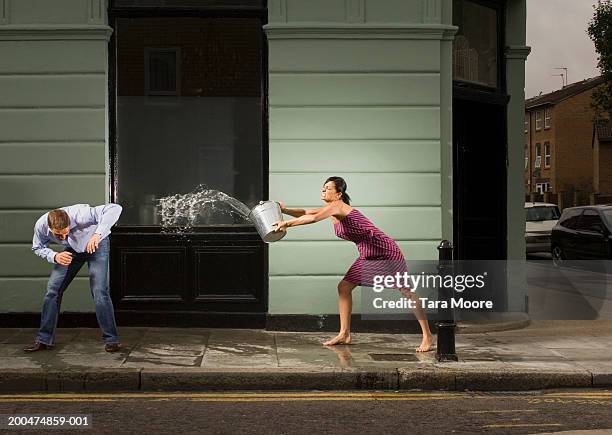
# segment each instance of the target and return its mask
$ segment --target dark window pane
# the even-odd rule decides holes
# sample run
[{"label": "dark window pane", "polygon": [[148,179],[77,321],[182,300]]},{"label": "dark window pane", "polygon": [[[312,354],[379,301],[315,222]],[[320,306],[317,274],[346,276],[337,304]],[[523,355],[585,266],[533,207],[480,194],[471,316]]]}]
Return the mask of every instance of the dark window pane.
[{"label": "dark window pane", "polygon": [[581,217],[578,225],[578,229],[582,231],[593,231],[595,226],[601,227],[602,223],[601,219],[598,213],[594,210],[585,210]]},{"label": "dark window pane", "polygon": [[177,81],[180,74],[178,70],[178,49],[174,50],[152,49],[146,49],[145,65],[147,76],[145,80],[147,87],[146,89],[147,95],[177,95],[179,85]]},{"label": "dark window pane", "polygon": [[496,10],[468,0],[453,0],[453,24],[459,27],[453,43],[453,79],[494,87],[498,87],[498,31],[497,27],[498,19]]},{"label": "dark window pane", "polygon": [[258,18],[149,17],[145,18],[119,18],[116,25],[117,51],[117,141],[116,151],[117,185],[116,198],[125,207],[119,224],[144,225],[162,224],[161,205],[165,207],[166,216],[180,217],[175,225],[247,224],[243,213],[263,198],[262,106],[262,22]]},{"label": "dark window pane", "polygon": [[559,223],[564,227],[570,229],[576,229],[578,222],[580,218],[581,210],[571,210],[563,213],[563,219]]}]

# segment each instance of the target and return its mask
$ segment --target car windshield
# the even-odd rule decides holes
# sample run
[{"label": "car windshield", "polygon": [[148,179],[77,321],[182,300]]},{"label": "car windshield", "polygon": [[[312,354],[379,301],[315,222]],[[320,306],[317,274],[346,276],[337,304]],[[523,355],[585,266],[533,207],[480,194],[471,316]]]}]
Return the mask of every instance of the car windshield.
[{"label": "car windshield", "polygon": [[612,227],[612,209],[608,210],[604,210],[603,213],[606,220],[608,224]]},{"label": "car windshield", "polygon": [[559,211],[557,207],[549,206],[536,206],[532,207],[525,208],[526,212],[526,222],[540,221],[553,220],[558,220],[560,216]]}]

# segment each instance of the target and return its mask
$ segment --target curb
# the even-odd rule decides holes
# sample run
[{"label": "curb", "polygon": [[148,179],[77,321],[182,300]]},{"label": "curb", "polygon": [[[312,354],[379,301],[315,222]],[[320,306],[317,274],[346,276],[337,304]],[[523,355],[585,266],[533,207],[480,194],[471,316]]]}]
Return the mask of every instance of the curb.
[{"label": "curb", "polygon": [[244,369],[239,370],[203,369],[121,369],[50,371],[35,369],[14,369],[0,371],[0,393],[31,392],[64,392],[169,391],[246,390],[353,390],[357,389],[382,390],[505,391],[525,391],[558,388],[594,388],[612,387],[612,373],[592,373],[586,370],[553,371],[526,369],[509,369],[496,368],[468,369],[457,367],[430,366],[426,367],[394,368],[373,371],[276,369],[272,370]]}]

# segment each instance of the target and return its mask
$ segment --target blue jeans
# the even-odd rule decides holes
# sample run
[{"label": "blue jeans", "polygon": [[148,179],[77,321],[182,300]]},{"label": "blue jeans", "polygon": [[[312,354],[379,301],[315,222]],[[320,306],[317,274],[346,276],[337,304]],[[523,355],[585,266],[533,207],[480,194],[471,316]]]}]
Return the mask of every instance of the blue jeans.
[{"label": "blue jeans", "polygon": [[43,304],[41,316],[41,325],[36,337],[37,342],[49,345],[53,345],[55,341],[55,335],[62,297],[64,292],[77,274],[86,261],[88,265],[90,286],[95,306],[97,320],[102,332],[102,337],[105,343],[110,344],[119,342],[113,307],[108,290],[107,277],[109,258],[109,238],[107,237],[100,241],[98,248],[94,253],[90,254],[86,252],[76,253],[71,247],[65,250],[72,253],[72,262],[67,266],[55,264],[49,279]]}]

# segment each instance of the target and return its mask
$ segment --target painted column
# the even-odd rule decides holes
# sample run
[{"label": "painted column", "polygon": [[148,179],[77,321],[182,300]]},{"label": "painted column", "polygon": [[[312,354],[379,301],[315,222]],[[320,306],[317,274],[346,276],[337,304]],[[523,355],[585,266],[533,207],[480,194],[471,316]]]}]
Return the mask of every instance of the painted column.
[{"label": "painted column", "polygon": [[508,274],[508,311],[525,312],[526,308],[525,304],[527,291],[525,270],[521,265],[525,257],[525,241],[524,234],[525,230],[524,195],[524,145],[525,137],[524,133],[525,69],[525,62],[531,48],[525,45],[526,31],[526,0],[520,0],[508,1],[506,19],[506,45],[505,52],[506,64],[507,92],[511,96],[507,110],[508,139],[507,172],[508,176],[507,185],[508,259],[513,270]]}]

